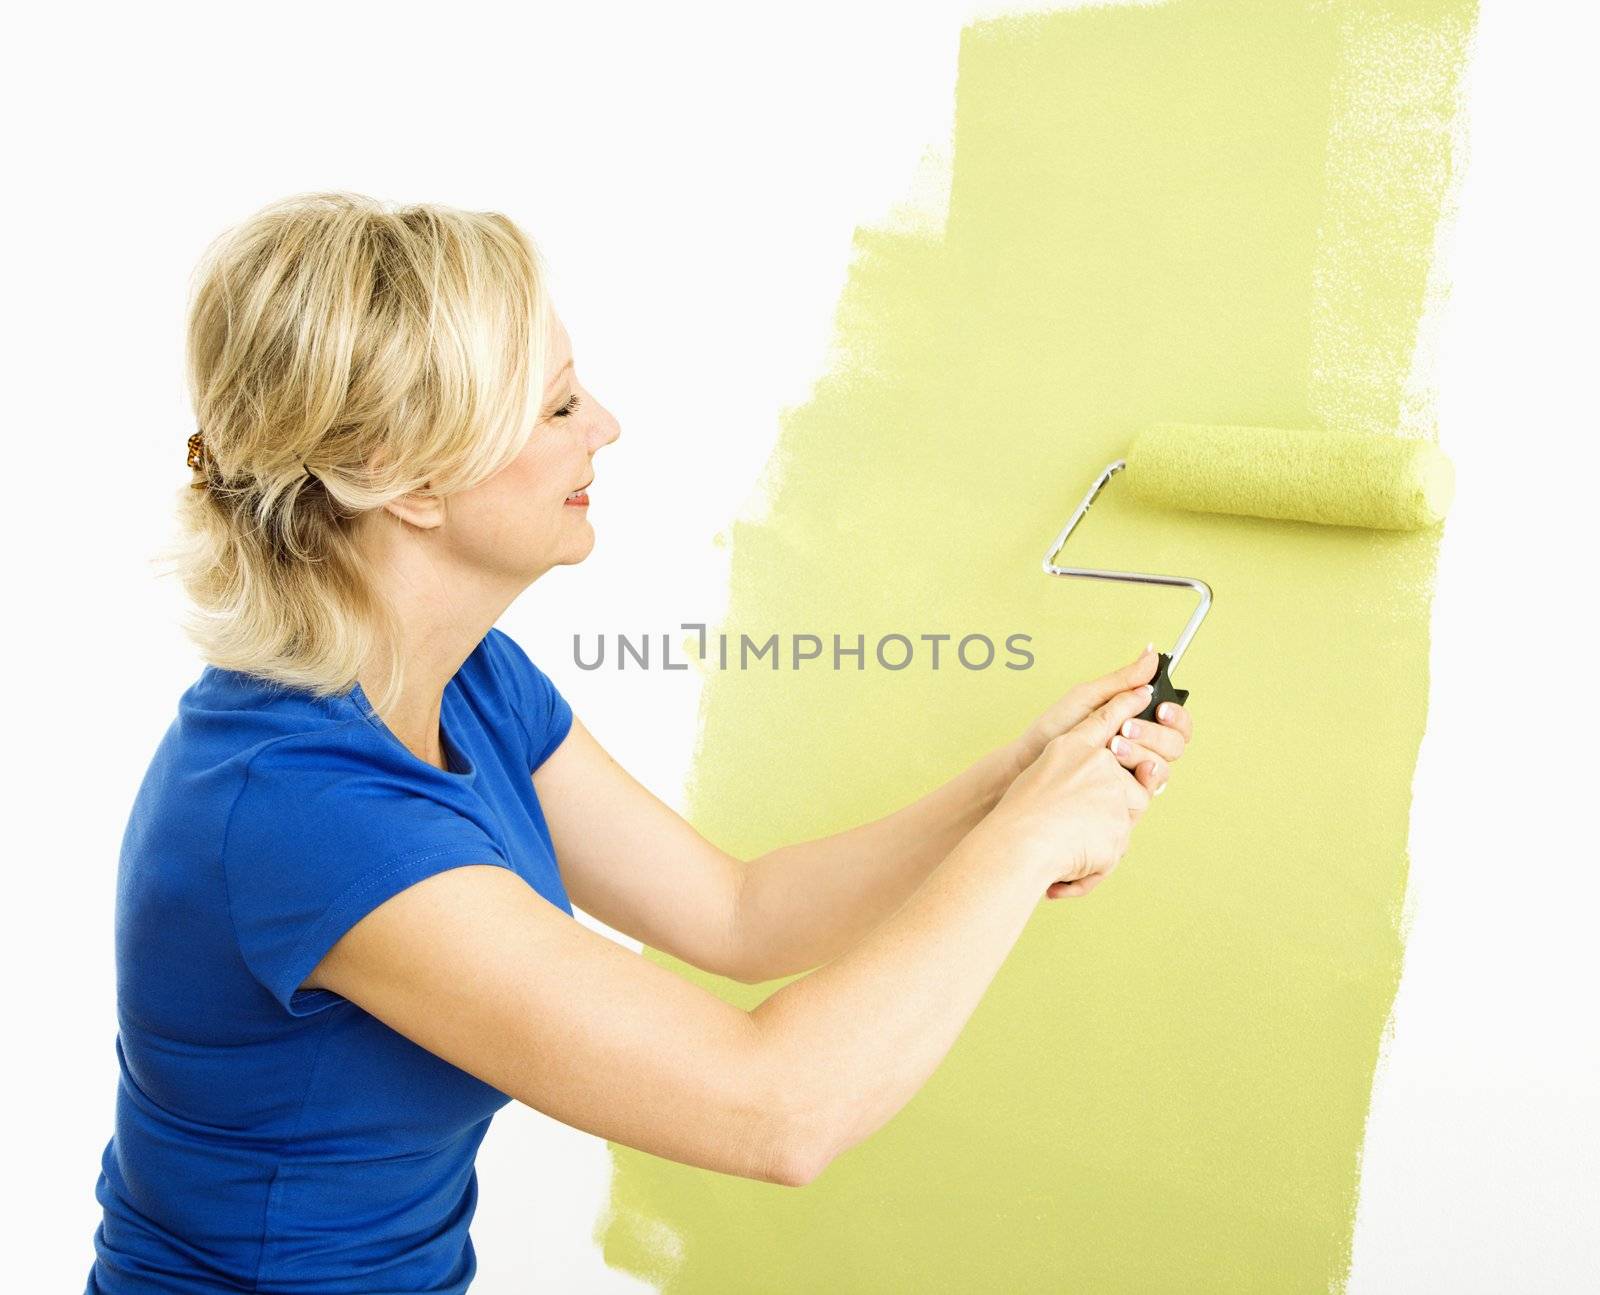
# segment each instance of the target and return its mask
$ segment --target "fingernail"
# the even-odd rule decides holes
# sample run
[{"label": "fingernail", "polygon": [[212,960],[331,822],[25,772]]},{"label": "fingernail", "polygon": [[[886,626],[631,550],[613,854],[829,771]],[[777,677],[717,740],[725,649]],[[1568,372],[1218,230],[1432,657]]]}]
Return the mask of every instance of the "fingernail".
[{"label": "fingernail", "polygon": [[1112,753],[1119,758],[1125,758],[1128,752],[1127,745],[1121,737],[1113,737],[1111,744]]},{"label": "fingernail", "polygon": [[1145,654],[1147,654],[1155,649],[1154,642],[1149,642],[1145,648]]},{"label": "fingernail", "polygon": [[1153,696],[1153,686],[1147,683],[1141,687],[1147,699],[1151,696]]},{"label": "fingernail", "polygon": [[1171,703],[1162,703],[1157,712],[1158,718],[1164,721],[1170,721],[1173,716],[1173,709]]},{"label": "fingernail", "polygon": [[1163,793],[1168,785],[1166,781],[1164,781],[1154,789],[1153,795],[1158,796]]},{"label": "fingernail", "polygon": [[1136,721],[1130,719],[1124,723],[1121,729],[1121,734],[1127,738],[1132,739],[1137,736],[1136,729]]}]

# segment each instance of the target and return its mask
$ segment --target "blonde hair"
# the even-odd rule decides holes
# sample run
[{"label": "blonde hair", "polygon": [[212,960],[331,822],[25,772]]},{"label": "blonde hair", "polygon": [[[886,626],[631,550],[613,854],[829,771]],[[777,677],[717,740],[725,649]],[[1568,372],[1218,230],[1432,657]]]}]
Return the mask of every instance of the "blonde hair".
[{"label": "blonde hair", "polygon": [[217,239],[199,266],[189,312],[187,356],[189,390],[206,449],[206,489],[180,489],[179,541],[162,555],[196,607],[183,626],[209,662],[326,696],[346,693],[374,654],[387,653],[388,679],[374,709],[385,712],[401,692],[404,636],[353,536],[361,517],[414,490],[443,498],[491,476],[515,458],[537,420],[546,366],[547,279],[538,249],[507,217],[426,204],[396,207],[354,194],[320,192],[275,203]]}]

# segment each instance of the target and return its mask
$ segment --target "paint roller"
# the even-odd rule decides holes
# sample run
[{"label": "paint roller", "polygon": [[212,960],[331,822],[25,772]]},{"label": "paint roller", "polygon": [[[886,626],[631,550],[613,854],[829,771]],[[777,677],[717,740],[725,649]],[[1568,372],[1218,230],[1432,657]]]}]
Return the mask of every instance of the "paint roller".
[{"label": "paint roller", "polygon": [[1152,721],[1161,702],[1185,703],[1190,693],[1174,687],[1169,675],[1193,639],[1214,600],[1210,586],[1198,578],[1059,566],[1055,560],[1107,481],[1126,468],[1129,494],[1145,504],[1194,511],[1401,531],[1422,529],[1442,522],[1454,492],[1454,467],[1432,442],[1359,432],[1166,424],[1146,429],[1135,438],[1124,458],[1112,462],[1100,474],[1045,554],[1042,569],[1048,574],[1193,589],[1199,603],[1170,653],[1160,653],[1150,702],[1138,718]]}]

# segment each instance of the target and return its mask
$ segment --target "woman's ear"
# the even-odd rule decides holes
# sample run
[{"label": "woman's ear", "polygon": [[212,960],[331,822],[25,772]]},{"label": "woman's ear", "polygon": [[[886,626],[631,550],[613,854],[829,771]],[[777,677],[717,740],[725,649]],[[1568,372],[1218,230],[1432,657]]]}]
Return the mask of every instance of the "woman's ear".
[{"label": "woman's ear", "polygon": [[441,497],[421,491],[415,491],[390,501],[383,505],[387,511],[409,525],[426,530],[437,528],[445,519],[444,501]]}]

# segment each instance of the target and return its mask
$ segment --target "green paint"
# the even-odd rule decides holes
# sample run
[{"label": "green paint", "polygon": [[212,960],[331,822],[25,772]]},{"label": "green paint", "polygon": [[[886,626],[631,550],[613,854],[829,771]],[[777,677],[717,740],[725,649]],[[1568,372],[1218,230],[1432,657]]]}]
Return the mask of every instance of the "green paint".
[{"label": "green paint", "polygon": [[[1067,685],[1123,662],[1150,637],[1170,644],[1191,607],[1174,592],[1049,579],[1037,569],[1041,551],[1096,472],[1150,422],[1339,427],[1430,436],[1425,377],[1411,371],[1440,217],[1449,194],[1457,83],[1475,16],[1470,0],[1368,3],[1199,0],[985,22],[962,35],[950,217],[942,239],[863,229],[838,316],[840,363],[783,422],[767,519],[734,529],[729,633],[1032,633],[1039,663],[1030,671],[940,669],[709,672],[689,811],[698,828],[742,856],[884,814],[1012,736]],[[1326,1291],[1345,1284],[1370,1086],[1400,969],[1410,784],[1426,708],[1429,602],[1438,532],[1390,533],[1143,509],[1111,486],[1072,543],[1078,563],[1203,576],[1218,603],[1179,671],[1197,718],[1197,738],[1113,881],[1088,900],[1042,905],[951,1055],[906,1110],[801,1191],[719,1176],[616,1147],[612,1207],[597,1229],[609,1262],[677,1292]],[[718,981],[651,954],[745,1006],[770,993]]]},{"label": "green paint", "polygon": [[1454,466],[1433,442],[1384,432],[1344,431],[1326,428],[1232,428],[1173,424],[1152,426],[1135,437],[1126,454],[1126,491],[1147,506],[1383,529],[1414,530],[1437,525],[1447,513],[1454,489]]}]

